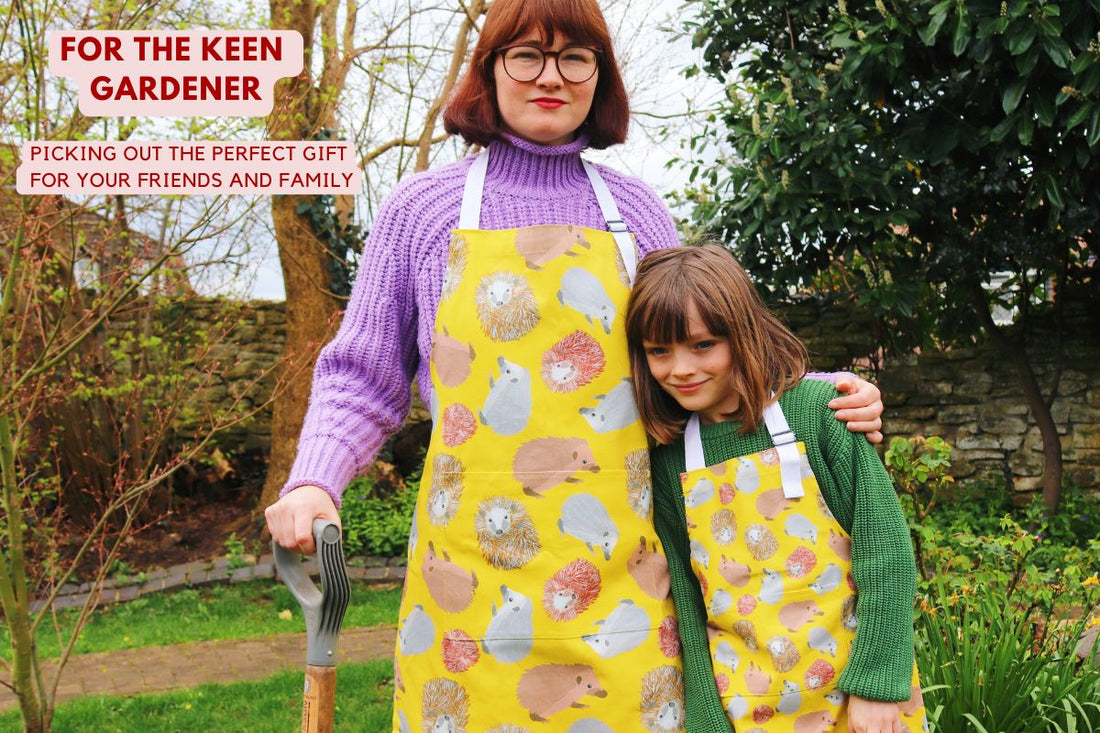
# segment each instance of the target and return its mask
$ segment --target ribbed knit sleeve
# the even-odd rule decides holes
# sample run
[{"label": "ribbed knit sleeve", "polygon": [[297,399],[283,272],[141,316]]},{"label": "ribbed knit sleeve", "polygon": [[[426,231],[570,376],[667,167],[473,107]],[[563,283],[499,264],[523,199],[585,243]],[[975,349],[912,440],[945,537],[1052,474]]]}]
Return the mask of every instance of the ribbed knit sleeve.
[{"label": "ribbed knit sleeve", "polygon": [[826,494],[827,504],[851,509],[843,512],[852,542],[852,576],[858,592],[856,611],[858,625],[850,659],[838,681],[838,687],[844,691],[871,700],[897,702],[909,700],[914,644],[912,616],[916,582],[916,569],[909,530],[891,481],[876,451],[862,436],[850,433],[818,399],[820,434],[824,465],[812,467],[818,477],[829,474],[830,489]]},{"label": "ribbed knit sleeve", "polygon": [[363,250],[353,290],[337,334],[323,349],[316,364],[310,400],[290,478],[280,495],[306,484],[322,487],[340,507],[343,487],[369,464],[387,437],[399,428],[411,404],[411,385],[418,363],[417,341],[408,336],[417,332],[414,290],[416,268],[412,249],[401,245],[423,235],[422,201],[415,207],[424,180],[414,179],[394,192],[379,212]]},{"label": "ribbed knit sleeve", "polygon": [[722,706],[715,680],[706,627],[706,609],[698,582],[691,569],[685,510],[679,479],[683,461],[682,454],[678,466],[673,452],[667,448],[654,451],[652,465],[654,492],[654,518],[657,534],[663,545],[670,571],[672,593],[676,607],[682,652],[685,698],[685,725],[687,733],[720,733],[733,730]]}]

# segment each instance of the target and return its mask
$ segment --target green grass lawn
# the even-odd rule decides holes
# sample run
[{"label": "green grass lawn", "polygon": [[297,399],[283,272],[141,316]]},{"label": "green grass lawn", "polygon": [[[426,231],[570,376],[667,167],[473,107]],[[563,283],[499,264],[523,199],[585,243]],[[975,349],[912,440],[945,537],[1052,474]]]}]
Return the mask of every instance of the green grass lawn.
[{"label": "green grass lawn", "polygon": [[[282,672],[262,681],[202,686],[192,689],[156,695],[128,697],[87,697],[60,704],[56,710],[53,726],[54,733],[134,733],[148,731],[159,733],[191,733],[196,731],[256,733],[285,733],[299,729],[301,718],[301,693],[303,672]],[[389,729],[392,705],[392,661],[387,659],[361,664],[342,665],[338,668],[335,721],[335,730],[373,733]],[[0,713],[0,730],[13,731],[22,729],[17,710]]]},{"label": "green grass lawn", "polygon": [[[84,653],[167,645],[194,641],[253,638],[283,633],[304,633],[304,620],[299,606],[281,581],[259,580],[246,583],[204,586],[149,595],[127,603],[100,607],[85,626],[75,652]],[[397,623],[400,587],[383,588],[353,582],[351,600],[341,628],[365,627]],[[59,634],[47,623],[39,633],[38,642],[41,658],[59,656]],[[61,638],[66,640],[76,618],[76,611],[63,611],[56,616]],[[0,657],[10,659],[10,645],[6,626],[0,626]]]}]

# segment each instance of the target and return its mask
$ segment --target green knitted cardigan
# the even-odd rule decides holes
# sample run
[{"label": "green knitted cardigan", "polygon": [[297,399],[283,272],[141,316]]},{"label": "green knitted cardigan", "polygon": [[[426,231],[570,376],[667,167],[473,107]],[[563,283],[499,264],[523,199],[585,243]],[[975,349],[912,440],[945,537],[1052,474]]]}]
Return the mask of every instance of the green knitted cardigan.
[{"label": "green knitted cardigan", "polygon": [[[913,604],[916,576],[913,552],[907,526],[893,486],[877,453],[861,434],[850,433],[826,403],[838,395],[832,383],[806,379],[782,396],[779,402],[796,437],[805,444],[811,466],[830,510],[852,538],[852,575],[858,590],[857,613],[859,624],[848,664],[838,679],[838,688],[850,694],[878,701],[908,701],[913,661]],[[688,732],[711,733],[731,730],[716,687],[706,630],[706,607],[691,567],[685,510],[679,475],[685,470],[683,438],[669,445],[656,447],[652,456],[656,529],[668,559],[682,645],[686,700],[685,723]],[[762,421],[757,430],[749,435],[738,435],[739,423],[731,422],[700,426],[706,463],[711,465],[774,446]]]}]

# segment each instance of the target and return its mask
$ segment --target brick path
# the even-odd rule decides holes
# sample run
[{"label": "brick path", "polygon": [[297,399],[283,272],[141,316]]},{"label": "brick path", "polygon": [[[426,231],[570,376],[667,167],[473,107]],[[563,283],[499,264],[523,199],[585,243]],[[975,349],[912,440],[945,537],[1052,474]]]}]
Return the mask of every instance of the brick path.
[{"label": "brick path", "polygon": [[[161,692],[204,684],[263,679],[285,669],[304,669],[306,636],[302,633],[277,635],[248,640],[215,641],[76,655],[67,663],[58,688],[57,702],[85,695],[129,695]],[[99,605],[121,602],[170,589],[222,582],[237,582],[276,577],[272,555],[257,558],[244,558],[248,565],[235,568],[228,558],[197,562],[142,574],[132,583],[110,579],[99,592]],[[356,663],[392,657],[396,632],[394,627],[342,629],[338,640],[338,663]],[[405,573],[402,559],[364,558],[362,566],[347,567],[349,579],[370,583],[402,582]],[[82,607],[91,591],[90,584],[65,586],[52,606],[56,609]],[[16,700],[10,689],[0,684],[0,711],[16,706]],[[42,661],[46,679],[51,679],[56,666],[52,660]],[[304,567],[311,575],[317,570],[311,558]],[[42,602],[33,602],[31,607],[37,611]]]},{"label": "brick path", "polygon": [[[57,702],[85,695],[112,695],[123,696],[193,687],[203,684],[263,679],[285,669],[305,669],[305,633],[295,633],[245,640],[199,642],[170,646],[87,654],[72,657],[64,670],[58,692]],[[337,663],[359,663],[381,658],[392,658],[396,633],[394,627],[382,627],[343,629],[339,637]],[[0,687],[0,711],[16,706],[15,697],[6,687]],[[51,659],[44,664],[48,678],[52,677],[54,665]]]}]

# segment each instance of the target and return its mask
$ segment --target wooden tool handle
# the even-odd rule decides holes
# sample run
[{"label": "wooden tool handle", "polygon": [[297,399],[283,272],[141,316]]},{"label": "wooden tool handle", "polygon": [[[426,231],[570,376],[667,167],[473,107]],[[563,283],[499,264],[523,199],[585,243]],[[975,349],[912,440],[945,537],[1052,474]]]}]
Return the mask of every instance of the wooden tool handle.
[{"label": "wooden tool handle", "polygon": [[333,733],[333,724],[336,683],[336,666],[323,666],[307,665],[305,676],[301,733]]}]

